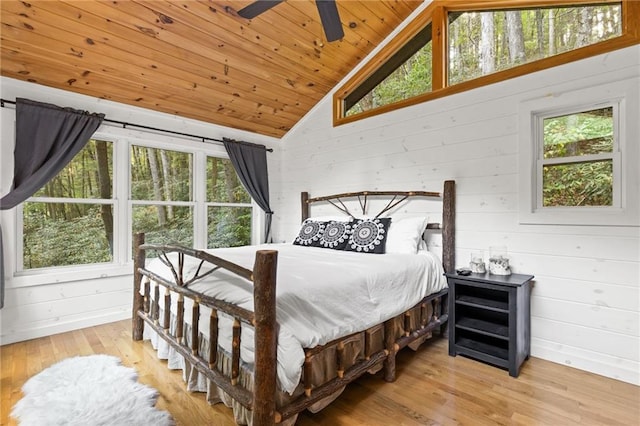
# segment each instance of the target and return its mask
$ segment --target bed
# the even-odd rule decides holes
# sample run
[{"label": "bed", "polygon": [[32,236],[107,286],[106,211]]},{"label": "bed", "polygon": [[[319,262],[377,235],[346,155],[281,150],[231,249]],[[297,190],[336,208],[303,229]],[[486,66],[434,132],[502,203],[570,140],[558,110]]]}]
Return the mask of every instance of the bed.
[{"label": "bed", "polygon": [[[415,349],[432,335],[445,333],[447,317],[447,291],[442,272],[454,270],[455,182],[446,180],[443,192],[370,192],[349,193],[313,198],[303,192],[301,198],[303,223],[324,223],[329,228],[337,219],[315,220],[309,214],[311,205],[328,202],[352,217],[345,200],[357,199],[363,216],[367,216],[367,201],[384,197],[390,200],[376,216],[363,218],[360,222],[385,221],[382,217],[407,199],[415,197],[436,199],[442,202],[442,222],[425,224],[426,228],[442,234],[442,252],[439,257],[424,249],[411,254],[400,251],[383,254],[361,253],[358,247],[336,249],[336,240],[330,240],[330,246],[321,247],[297,238],[295,244],[278,244],[222,249],[200,250],[173,245],[144,245],[144,234],[135,235],[135,249],[132,336],[134,340],[150,339],[160,358],[169,359],[169,368],[181,368],[190,390],[206,391],[210,403],[222,402],[232,407],[237,423],[253,425],[294,424],[298,413],[306,409],[316,412],[336,399],[347,384],[364,374],[381,371],[385,381],[395,381],[395,356],[406,345]],[[148,251],[158,253],[157,259],[147,261]]]}]

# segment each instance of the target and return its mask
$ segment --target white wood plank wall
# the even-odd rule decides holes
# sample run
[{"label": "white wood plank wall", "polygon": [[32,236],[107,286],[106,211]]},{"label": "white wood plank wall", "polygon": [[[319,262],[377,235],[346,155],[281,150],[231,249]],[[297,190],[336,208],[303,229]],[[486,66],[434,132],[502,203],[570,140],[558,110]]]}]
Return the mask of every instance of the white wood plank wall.
[{"label": "white wood plank wall", "polygon": [[[457,188],[457,266],[466,266],[471,250],[483,249],[487,258],[490,245],[507,245],[514,272],[536,275],[532,298],[532,355],[640,385],[639,340],[640,294],[640,232],[639,227],[522,225],[518,221],[518,108],[522,101],[627,79],[640,79],[640,47],[636,46],[589,59],[334,128],[331,119],[331,98],[327,97],[290,132],[283,139],[279,192],[274,195],[278,202],[275,232],[279,240],[290,240],[299,227],[299,192],[308,191],[314,196],[357,190],[440,190],[444,179],[455,179]],[[627,125],[638,126],[639,118],[628,117]],[[638,170],[638,157],[630,163]]]}]

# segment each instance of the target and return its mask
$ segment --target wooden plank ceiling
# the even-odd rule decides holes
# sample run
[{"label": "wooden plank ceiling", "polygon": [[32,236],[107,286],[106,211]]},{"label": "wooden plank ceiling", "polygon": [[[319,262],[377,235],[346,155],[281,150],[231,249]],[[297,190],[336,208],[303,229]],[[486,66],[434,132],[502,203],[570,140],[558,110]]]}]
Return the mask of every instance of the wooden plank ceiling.
[{"label": "wooden plank ceiling", "polygon": [[236,12],[252,1],[134,0],[110,1],[23,1],[1,0],[1,75],[127,104],[280,138],[420,4],[422,0],[357,1],[336,0],[345,34],[342,40],[330,43],[326,42],[315,3],[311,0],[290,0],[280,4],[251,20],[241,18]]}]

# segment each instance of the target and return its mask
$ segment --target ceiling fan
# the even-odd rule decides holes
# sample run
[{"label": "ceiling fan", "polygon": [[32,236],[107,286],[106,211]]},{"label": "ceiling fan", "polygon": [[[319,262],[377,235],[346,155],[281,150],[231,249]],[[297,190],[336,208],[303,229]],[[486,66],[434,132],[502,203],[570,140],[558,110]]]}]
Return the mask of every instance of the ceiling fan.
[{"label": "ceiling fan", "polygon": [[[344,35],[340,18],[335,0],[316,0],[315,2],[319,13],[326,37],[329,42],[335,41],[341,39]],[[247,19],[251,19],[270,9],[285,0],[258,0],[238,11],[238,15]]]}]

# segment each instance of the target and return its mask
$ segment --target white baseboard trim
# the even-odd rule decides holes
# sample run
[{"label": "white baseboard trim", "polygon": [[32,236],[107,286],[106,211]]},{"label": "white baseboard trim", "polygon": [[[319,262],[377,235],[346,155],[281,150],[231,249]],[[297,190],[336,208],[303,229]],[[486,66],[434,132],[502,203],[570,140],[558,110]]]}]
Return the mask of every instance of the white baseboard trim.
[{"label": "white baseboard trim", "polygon": [[57,322],[53,324],[42,326],[17,330],[10,333],[0,335],[0,345],[4,345],[62,333],[95,326],[123,320],[131,318],[131,308],[107,312],[101,315],[93,316],[89,318],[76,319],[65,322]]},{"label": "white baseboard trim", "polygon": [[605,354],[599,353],[536,338],[531,338],[531,355],[535,357],[539,358],[607,377],[640,386],[640,362],[626,359],[613,357]]}]

